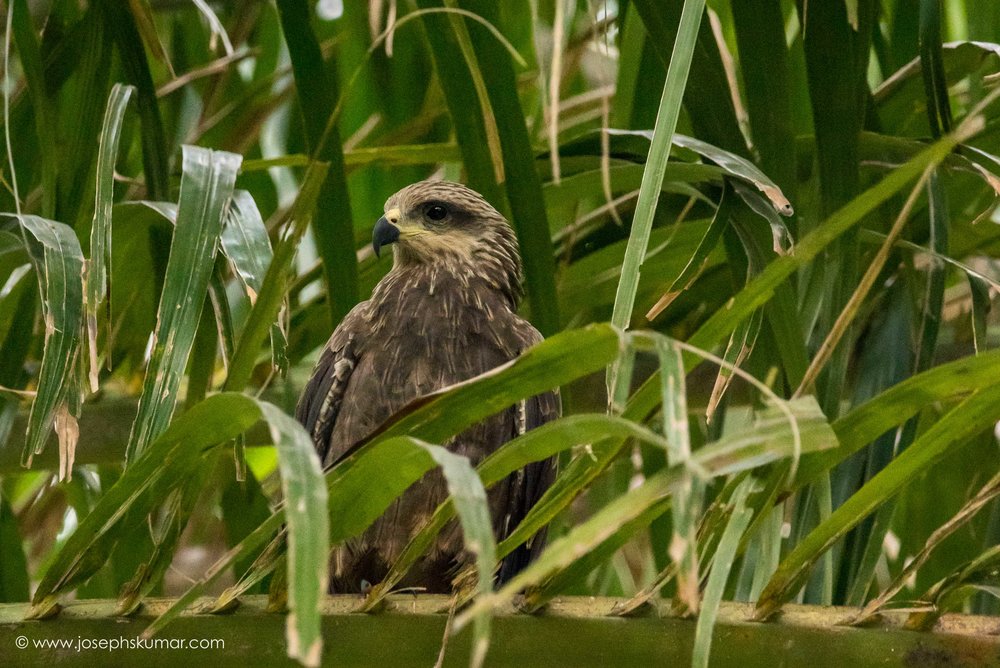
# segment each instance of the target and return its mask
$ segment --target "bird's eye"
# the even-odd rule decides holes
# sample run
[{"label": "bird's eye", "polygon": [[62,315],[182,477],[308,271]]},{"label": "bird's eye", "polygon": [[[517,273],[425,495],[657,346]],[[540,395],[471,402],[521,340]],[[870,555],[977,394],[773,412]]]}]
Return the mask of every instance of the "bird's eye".
[{"label": "bird's eye", "polygon": [[438,204],[434,204],[427,207],[425,211],[425,215],[429,220],[436,221],[440,221],[446,218],[448,214],[448,210],[443,206]]}]

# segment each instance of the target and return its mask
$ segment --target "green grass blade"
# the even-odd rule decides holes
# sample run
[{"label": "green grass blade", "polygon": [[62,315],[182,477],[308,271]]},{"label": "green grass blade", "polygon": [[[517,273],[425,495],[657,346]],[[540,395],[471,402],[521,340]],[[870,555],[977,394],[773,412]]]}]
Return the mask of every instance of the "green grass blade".
[{"label": "green grass blade", "polygon": [[662,90],[665,70],[651,43],[651,39],[634,3],[630,3],[619,12],[620,26],[618,68],[610,122],[613,127],[633,129],[651,128],[655,120],[656,100],[645,94],[647,90]]},{"label": "green grass blade", "polygon": [[667,441],[667,462],[669,467],[682,467],[683,473],[673,495],[671,506],[673,534],[669,546],[653,546],[653,550],[667,548],[672,561],[677,564],[677,592],[680,602],[693,612],[698,610],[700,594],[699,587],[700,582],[697,543],[697,526],[704,494],[705,482],[688,465],[692,457],[687,405],[687,395],[682,351],[675,342],[664,337],[658,337],[656,346],[661,372],[662,429]]},{"label": "green grass blade", "polygon": [[[152,525],[147,529],[149,536],[149,544],[140,547],[129,545],[141,554],[142,558],[132,577],[119,590],[115,610],[116,615],[125,616],[133,614],[142,603],[143,598],[157,587],[173,562],[174,554],[180,543],[183,532],[202,493],[205,482],[215,468],[219,457],[213,456],[204,460],[201,466],[187,470],[174,481],[165,481],[165,485],[150,491],[148,497],[160,506],[145,514],[137,510],[122,522],[123,526],[136,525],[144,519]],[[127,535],[118,539],[119,543],[130,540]],[[137,530],[142,533],[141,523]]]},{"label": "green grass blade", "polygon": [[919,8],[919,40],[921,72],[923,77],[927,106],[928,119],[932,137],[936,138],[951,130],[952,120],[947,81],[944,67],[942,49],[941,4],[940,0],[921,0]]},{"label": "green grass blade", "polygon": [[164,498],[149,494],[154,487],[176,480],[177,472],[187,473],[197,466],[202,451],[212,445],[228,441],[247,429],[260,419],[260,413],[245,409],[251,398],[233,394],[221,394],[209,398],[178,419],[142,453],[136,458],[112,487],[105,491],[91,511],[61,547],[42,575],[33,598],[33,616],[43,616],[49,614],[59,595],[88,578],[105,564],[116,542],[123,535],[118,525],[128,513],[143,517]]},{"label": "green grass blade", "polygon": [[[713,475],[723,476],[766,465],[774,461],[777,453],[787,452],[794,438],[788,416],[782,411],[770,406],[745,428],[732,430],[710,445]],[[577,582],[622,545],[666,511],[669,499],[652,506],[641,515],[619,527],[590,551],[565,568],[545,580],[540,589],[527,591],[525,599],[529,609],[535,609]],[[803,446],[812,452],[836,447],[836,437],[815,399],[811,398],[788,401],[787,408],[793,413]],[[657,593],[663,585],[677,574],[677,563],[671,562],[654,582],[626,604],[617,614],[629,614]],[[786,468],[773,470],[774,484],[769,486],[774,493],[759,494],[753,505],[755,512],[773,505],[773,496],[787,472]],[[700,529],[703,538],[699,541],[700,554],[711,554],[706,546],[712,537],[718,538],[723,528],[719,525],[716,532]],[[701,518],[702,527],[711,526],[709,519],[719,506],[714,503]],[[779,562],[776,554],[771,572]],[[670,543],[665,535],[664,545]]]},{"label": "green grass blade", "polygon": [[214,264],[225,211],[231,197],[241,158],[233,154],[186,146],[183,155],[183,169],[176,224],[159,309],[152,353],[126,455],[126,461],[133,459],[166,428],[177,404],[181,378],[188,360]]},{"label": "green grass blade", "polygon": [[127,80],[136,88],[137,106],[141,122],[141,135],[146,193],[147,199],[165,201],[170,199],[169,176],[169,160],[170,148],[167,142],[152,77],[139,31],[132,12],[126,11],[108,11],[103,14],[110,25],[115,44],[118,48],[123,71]]},{"label": "green grass blade", "polygon": [[[395,498],[442,460],[450,491],[461,497],[460,517],[468,548],[478,543],[480,562],[484,567],[491,557],[491,549],[484,541],[492,541],[492,526],[486,514],[485,494],[477,476],[470,466],[441,448],[411,437],[402,436],[382,439],[348,456],[325,474],[330,518],[329,530],[330,544],[337,544],[362,532],[383,513]],[[143,632],[146,636],[157,632],[199,596],[236,560],[264,547],[280,527],[284,514],[281,509],[266,520],[211,567],[205,577],[194,585],[168,610]],[[218,396],[243,398],[247,401],[254,401],[241,395],[226,393]],[[480,577],[492,577],[491,565]],[[375,487],[370,482],[377,477],[381,483]],[[211,396],[202,406],[217,399]],[[177,421],[187,420],[187,414]],[[475,508],[482,502],[482,509]]]},{"label": "green grass blade", "polygon": [[[804,49],[812,113],[816,135],[816,146],[819,175],[820,212],[825,218],[855,198],[860,191],[859,135],[864,125],[868,95],[866,77],[873,29],[878,3],[873,0],[858,0],[853,25],[844,3],[823,3],[808,14],[808,24],[824,25],[824,30],[805,30]],[[855,233],[847,229],[826,251],[825,262],[817,267],[823,282],[818,335],[824,338],[848,300],[851,286],[857,282],[858,269]],[[839,409],[850,347],[843,345],[835,348],[818,389],[825,409],[834,418]]]},{"label": "green grass blade", "polygon": [[12,36],[18,50],[28,92],[31,99],[33,117],[40,150],[42,201],[41,216],[49,218],[54,217],[56,212],[56,179],[60,162],[56,143],[57,135],[56,131],[57,125],[53,105],[48,95],[43,65],[32,19],[27,0],[12,0]]},{"label": "green grass blade", "polygon": [[691,72],[684,94],[684,105],[693,128],[702,139],[732,152],[747,154],[745,138],[741,134],[720,53],[707,18],[688,32],[684,21],[689,3],[663,2],[656,0],[636,0],[632,3],[637,10],[650,36],[649,41],[669,73],[678,52],[676,48],[678,36],[687,33],[691,40],[694,51],[690,66]]},{"label": "green grass blade", "polygon": [[724,230],[729,224],[732,195],[728,187],[724,189],[710,224],[705,230],[703,235],[681,271],[669,284],[669,288],[646,315],[647,319],[652,320],[661,313],[680,295],[682,291],[691,286],[704,268],[710,254],[715,249]]},{"label": "green grass blade", "polygon": [[740,61],[740,68],[745,84],[743,88],[753,142],[760,156],[760,164],[763,172],[770,175],[793,200],[797,183],[796,153],[787,149],[795,142],[795,130],[791,111],[793,100],[785,32],[785,25],[781,4],[778,0],[732,0],[731,5],[733,16],[733,26],[740,53],[746,55]]},{"label": "green grass blade", "polygon": [[788,199],[777,185],[769,177],[750,161],[734,153],[719,148],[693,137],[682,135],[675,135],[672,142],[676,145],[690,150],[720,166],[729,174],[746,182],[759,190],[761,194],[765,196],[775,211],[784,216],[792,215],[793,209]]},{"label": "green grass blade", "polygon": [[96,392],[99,388],[97,343],[98,331],[98,313],[107,293],[107,284],[111,259],[111,234],[115,162],[117,158],[125,110],[134,87],[114,84],[105,113],[99,144],[97,164],[96,203],[90,238],[90,257],[87,262],[85,287],[86,291],[86,310],[90,373],[90,392]]},{"label": "green grass blade", "polygon": [[1000,372],[1000,351],[990,351],[974,357],[968,357],[945,364],[911,377],[887,390],[838,419],[832,426],[841,444],[836,449],[804,458],[795,485],[806,484],[890,430],[903,423],[932,403],[953,401],[971,392],[981,391],[991,386]]},{"label": "green grass blade", "polygon": [[[492,106],[495,112],[505,176],[504,184],[511,211],[511,221],[517,233],[525,272],[525,280],[532,321],[543,335],[550,335],[561,329],[556,291],[554,251],[541,183],[517,88],[516,74],[511,56],[500,42],[481,24],[470,22],[468,28]],[[465,5],[488,21],[503,28],[515,19],[510,13],[516,10],[515,3],[496,3],[489,0],[469,0]]]},{"label": "green grass blade", "polygon": [[744,480],[735,491],[730,500],[734,508],[717,547],[706,585],[701,608],[697,621],[692,658],[692,668],[708,668],[713,631],[720,603],[739,547],[753,514],[752,510],[746,506],[746,500],[755,482],[752,477]]},{"label": "green grass blade", "polygon": [[[638,284],[640,267],[647,250],[649,237],[678,117],[704,6],[704,0],[686,0],[662,94],[646,165],[644,169],[637,203],[623,265],[622,274],[615,300],[612,323],[623,330],[630,325]],[[609,387],[614,385],[613,378],[609,378]]]},{"label": "green grass blade", "polygon": [[[492,591],[493,574],[496,564],[496,547],[485,487],[466,457],[452,453],[440,446],[423,445],[425,449],[439,466],[448,484],[448,491],[461,522],[465,548],[474,556],[478,578],[477,591],[479,595],[489,595]],[[483,664],[489,644],[491,619],[490,610],[476,616],[472,654],[470,665],[477,668]]]},{"label": "green grass blade", "polygon": [[[310,23],[311,5],[305,0],[280,0],[277,4],[282,27],[296,81],[296,90],[305,123],[306,137],[314,158],[328,164],[324,182],[316,201],[316,210],[312,222],[318,252],[322,260],[332,323],[336,324],[358,302],[358,282],[352,216],[345,172],[342,144],[336,122],[327,127],[341,93],[334,69],[324,62],[318,41]],[[324,138],[327,128],[330,133]]]},{"label": "green grass blade", "polygon": [[57,217],[75,228],[82,228],[92,217],[91,209],[94,192],[91,187],[94,167],[98,155],[95,150],[110,91],[110,79],[113,50],[104,18],[104,12],[100,6],[91,6],[84,16],[85,32],[74,74],[67,82],[66,91],[74,101],[73,111],[61,119],[58,195],[57,202]]},{"label": "green grass blade", "polygon": [[[677,491],[687,471],[694,470],[707,478],[723,475],[723,471],[729,472],[747,470],[763,464],[794,456],[794,449],[790,439],[786,439],[768,453],[767,460],[743,457],[744,452],[756,451],[758,444],[751,442],[733,448],[708,445],[693,453],[689,462],[669,467],[646,479],[644,483],[605,505],[592,516],[549,545],[539,557],[493,595],[479,598],[456,619],[455,628],[459,629],[483,609],[505,605],[522,589],[542,582],[559,571],[569,567],[590,551],[598,548],[622,526],[629,523],[648,509]],[[803,448],[828,447],[829,443],[817,441],[802,441]]]},{"label": "green grass blade", "polygon": [[893,579],[891,583],[880,592],[878,596],[870,601],[851,623],[857,624],[867,621],[889,602],[894,596],[904,589],[917,572],[928,560],[932,552],[938,548],[952,535],[968,523],[983,509],[1000,494],[1000,476],[994,476],[953,516],[931,534],[920,550]]},{"label": "green grass blade", "polygon": [[272,405],[240,394],[227,393],[213,396],[197,405],[174,423],[140,455],[111,488],[104,493],[94,508],[62,547],[44,574],[33,599],[32,616],[49,615],[60,593],[91,575],[105,563],[117,541],[128,535],[120,524],[127,516],[143,518],[161,503],[164,497],[156,492],[171,488],[179,480],[198,479],[197,472],[210,468],[205,463],[219,448],[261,419],[267,421],[277,447],[285,501],[284,511],[277,514],[278,524],[283,519],[288,526],[291,561],[289,580],[291,587],[289,625],[289,647],[298,649],[298,657],[307,665],[316,665],[321,651],[319,607],[325,587],[327,563],[326,489],[321,469],[310,438],[296,421]]},{"label": "green grass blade", "polygon": [[932,426],[908,448],[843,504],[825,521],[808,534],[783,561],[762,594],[755,613],[756,618],[765,619],[779,610],[782,604],[791,598],[808,577],[812,566],[838,539],[879,506],[894,497],[902,488],[946,456],[956,454],[955,450],[985,429],[991,428],[1000,418],[1000,387],[994,386],[979,391],[954,408]]},{"label": "green grass blade", "polygon": [[[822,224],[800,240],[793,255],[777,258],[731,300],[726,309],[717,311],[689,339],[690,345],[703,349],[711,349],[732,333],[737,326],[756,309],[770,301],[776,288],[797,270],[812,260],[831,243],[859,223],[868,214],[895,194],[921,173],[928,165],[941,162],[956,145],[981,128],[981,119],[970,119],[969,124],[936,142],[840,209]],[[648,414],[655,405],[658,392],[658,378],[650,378],[632,397],[629,410],[641,414]],[[692,356],[690,365],[698,363]]]},{"label": "green grass blade", "polygon": [[[78,403],[78,389],[74,375],[80,347],[83,317],[83,293],[82,278],[83,256],[76,234],[67,225],[30,215],[23,215],[18,217],[38,279],[45,333],[42,360],[37,383],[38,390],[29,415],[27,435],[21,463],[29,467],[33,455],[41,453],[47,439],[49,429],[58,413],[67,411],[67,402]],[[62,475],[68,476],[72,452],[70,447],[68,462],[65,456],[60,457]],[[64,438],[60,433],[60,444],[65,447]]]},{"label": "green grass blade", "polygon": [[[659,436],[643,427],[618,417],[598,414],[582,414],[562,418],[536,428],[512,440],[481,463],[478,472],[483,484],[488,488],[530,463],[543,460],[560,452],[576,446],[597,443],[603,440],[633,438],[637,441],[665,448],[666,444]],[[425,552],[443,527],[454,515],[454,509],[449,501],[439,506],[429,521],[409,542],[382,581],[373,587],[366,599],[365,610],[374,609],[392,590]],[[502,544],[499,555],[502,559],[524,541],[511,535]],[[517,535],[527,537],[534,534],[518,527]],[[534,524],[536,531],[545,523]]]},{"label": "green grass blade", "polygon": [[[244,288],[251,305],[255,305],[273,256],[271,244],[265,224],[253,198],[248,191],[238,190],[234,195],[221,236],[221,247]],[[283,373],[287,370],[287,359],[284,353],[287,342],[282,323],[276,321],[270,326],[272,353],[272,365]],[[230,347],[230,354],[226,359],[231,359],[235,345]]]},{"label": "green grass blade", "polygon": [[[469,426],[519,401],[603,368],[617,355],[622,343],[619,333],[609,325],[595,325],[584,329],[567,331],[550,338],[526,352],[515,361],[501,368],[427,396],[402,409],[384,431],[348,453],[328,475],[331,493],[331,508],[355,501],[359,495],[374,496],[383,490],[346,488],[340,493],[340,483],[334,482],[367,452],[380,450],[386,441],[399,442],[401,435],[411,435],[426,441],[442,442]],[[267,543],[280,522],[272,519],[245,539],[212,568],[208,576],[186,593],[178,603],[180,607],[188,605],[235,560],[244,557]],[[353,514],[339,518],[332,526],[332,541],[337,542],[364,529],[378,514],[368,519]],[[419,468],[413,475],[420,476],[431,464],[418,454],[415,464],[393,459],[393,470],[404,471],[413,465]],[[378,503],[382,510],[409,485],[403,480],[395,491]],[[523,437],[528,447],[534,448],[535,439],[544,437],[546,432],[536,430]],[[524,541],[545,524],[545,519],[519,541]],[[385,468],[371,471],[371,476],[383,476]],[[648,432],[640,427],[635,434],[642,435]],[[391,447],[406,448],[405,444]],[[510,549],[499,551],[505,555]]]},{"label": "green grass blade", "polygon": [[572,587],[577,586],[591,573],[630,541],[636,539],[657,519],[664,515],[671,508],[671,498],[666,498],[652,505],[633,519],[618,527],[606,538],[588,552],[563,569],[550,576],[536,588],[525,591],[523,609],[527,612],[539,611],[554,598],[566,592]]},{"label": "green grass blade", "polygon": [[960,609],[973,594],[984,592],[996,597],[1000,597],[1000,588],[997,587],[995,574],[1000,563],[1000,546],[991,546],[975,558],[965,563],[929,588],[920,596],[920,600],[928,602],[926,608],[911,613],[904,626],[908,629],[918,631],[926,631],[932,628],[943,613]]},{"label": "green grass blade", "polygon": [[196,582],[143,631],[143,636],[150,637],[159,632],[168,624],[189,607],[200,597],[204,595],[208,587],[217,582],[219,578],[228,573],[231,566],[236,562],[258,552],[267,545],[281,528],[284,518],[283,512],[279,511],[271,515],[215,562],[200,580]]},{"label": "green grass blade", "polygon": [[288,289],[289,274],[297,248],[308,226],[317,203],[317,198],[325,181],[326,163],[314,163],[308,168],[295,202],[290,212],[291,228],[286,236],[278,243],[261,285],[261,289],[240,335],[224,386],[226,390],[239,391],[246,386],[250,379],[258,358],[260,348],[275,322]]},{"label": "green grass blade", "polygon": [[236,275],[244,286],[252,304],[256,301],[272,258],[272,248],[263,219],[251,194],[244,190],[235,190],[221,235],[221,247],[232,266]]},{"label": "green grass blade", "polygon": [[263,417],[268,423],[272,438],[277,447],[284,502],[284,512],[288,533],[288,602],[290,610],[287,621],[288,656],[309,667],[320,665],[323,641],[320,629],[320,607],[327,589],[328,574],[329,534],[327,507],[327,491],[320,462],[310,437],[296,420],[272,405],[263,402],[258,405]]},{"label": "green grass blade", "polygon": [[130,10],[138,30],[142,37],[145,44],[156,59],[165,64],[173,75],[173,69],[170,60],[156,30],[152,9],[148,0],[128,0]]},{"label": "green grass blade", "polygon": [[467,32],[456,29],[453,14],[445,9],[443,0],[418,0],[417,5],[422,10],[438,10],[422,14],[420,18],[428,37],[428,44],[437,75],[461,151],[469,186],[476,190],[503,214],[509,210],[503,187],[504,165],[495,118],[489,96],[477,89],[473,67],[478,68],[478,62],[470,62],[467,55],[471,49]]},{"label": "green grass blade", "polygon": [[401,409],[374,439],[409,434],[430,442],[442,442],[477,422],[510,406],[521,400],[549,390],[596,371],[611,362],[625,344],[617,328],[604,324],[560,333],[536,345],[510,363],[469,380],[426,395]]}]

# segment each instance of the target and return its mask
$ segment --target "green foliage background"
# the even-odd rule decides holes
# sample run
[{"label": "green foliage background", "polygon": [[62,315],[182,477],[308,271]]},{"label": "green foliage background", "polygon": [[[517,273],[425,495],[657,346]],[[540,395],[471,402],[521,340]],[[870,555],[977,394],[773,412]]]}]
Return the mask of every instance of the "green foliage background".
[{"label": "green foliage background", "polygon": [[[764,619],[789,601],[865,606],[858,622],[885,606],[915,607],[908,624],[927,629],[947,609],[994,613],[1000,520],[996,425],[1000,419],[998,328],[991,306],[1000,288],[999,176],[1000,7],[974,0],[708,1],[435,0],[226,2],[11,0],[5,5],[5,159],[0,171],[0,497],[0,602],[32,601],[32,616],[52,615],[63,596],[115,599],[124,614],[155,593],[181,597],[150,631],[159,630],[197,596],[213,594],[221,611],[245,594],[269,592],[274,606],[292,608],[289,652],[309,665],[319,658],[318,593],[324,590],[327,547],[359,532],[429,467],[442,466],[454,496],[358,608],[374,611],[443,524],[457,514],[480,568],[456,628],[475,619],[476,659],[486,649],[490,612],[524,590],[529,611],[564,593],[620,596],[627,611],[657,596],[674,597],[678,614],[700,615],[693,665],[707,665],[711,628],[720,599],[751,601]],[[550,339],[515,364],[410,408],[323,479],[307,437],[289,417],[298,392],[331,328],[390,268],[369,249],[370,230],[389,194],[428,176],[463,180],[508,216],[518,233],[526,270],[526,314]],[[566,418],[515,441],[476,470],[434,444],[523,397],[562,385]],[[493,545],[482,490],[510,471],[556,452],[564,459],[558,482],[509,540]],[[510,585],[492,592],[491,564],[549,523],[550,547]]]}]

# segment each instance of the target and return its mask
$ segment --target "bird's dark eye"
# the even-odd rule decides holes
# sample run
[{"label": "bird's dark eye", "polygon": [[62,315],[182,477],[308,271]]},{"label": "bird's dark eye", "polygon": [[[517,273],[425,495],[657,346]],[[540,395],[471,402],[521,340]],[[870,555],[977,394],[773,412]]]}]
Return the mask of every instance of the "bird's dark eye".
[{"label": "bird's dark eye", "polygon": [[425,215],[429,220],[436,221],[440,221],[446,218],[448,214],[448,210],[443,206],[438,204],[434,204],[427,207],[425,211]]}]

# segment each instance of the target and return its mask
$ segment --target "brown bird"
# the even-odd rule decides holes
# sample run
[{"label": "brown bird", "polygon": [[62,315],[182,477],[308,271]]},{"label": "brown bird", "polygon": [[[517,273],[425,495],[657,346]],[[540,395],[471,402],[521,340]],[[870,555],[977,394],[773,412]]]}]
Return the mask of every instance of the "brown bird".
[{"label": "brown bird", "polygon": [[[331,467],[349,448],[372,434],[380,425],[412,399],[503,365],[543,339],[537,330],[518,315],[522,270],[516,238],[508,222],[478,193],[456,182],[424,181],[407,187],[389,198],[372,234],[376,256],[386,244],[393,244],[393,268],[376,286],[370,300],[358,304],[341,322],[326,345],[298,404],[297,417],[311,434],[325,467]],[[407,543],[447,495],[444,478],[434,470],[399,497],[378,520],[361,535],[336,548],[331,561],[331,591],[352,593],[381,580]],[[443,445],[464,456],[476,465],[511,439],[560,415],[559,395],[551,391],[519,403],[462,432]],[[487,491],[497,540],[507,537],[551,483],[555,472],[554,459],[527,466]],[[459,526],[453,522],[400,585],[422,587],[433,592],[451,592],[454,578],[471,560],[463,549]],[[540,551],[544,536],[538,535],[503,559],[496,579],[502,583],[521,570]]]}]

